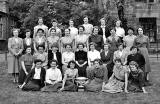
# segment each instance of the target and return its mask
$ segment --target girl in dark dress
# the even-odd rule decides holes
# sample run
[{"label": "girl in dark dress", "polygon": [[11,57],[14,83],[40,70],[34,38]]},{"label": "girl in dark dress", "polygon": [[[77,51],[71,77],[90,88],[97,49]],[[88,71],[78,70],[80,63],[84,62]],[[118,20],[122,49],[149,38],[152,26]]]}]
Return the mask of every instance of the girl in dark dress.
[{"label": "girl in dark dress", "polygon": [[144,87],[145,84],[143,83],[145,82],[144,79],[144,72],[140,69],[138,65],[135,61],[131,61],[129,64],[130,72],[128,79],[128,91],[131,92],[140,92],[147,93]]},{"label": "girl in dark dress", "polygon": [[108,82],[108,73],[107,68],[103,66],[100,60],[101,59],[95,59],[94,62],[94,66],[90,67],[91,69],[90,68],[91,72],[88,74],[87,78],[88,76],[89,79],[84,86],[86,91],[97,92],[101,91],[102,90],[104,85]]},{"label": "girl in dark dress", "polygon": [[45,69],[42,67],[42,61],[40,60],[36,60],[34,61],[35,67],[35,68],[31,70],[29,74],[28,73],[27,77],[25,81],[20,87],[23,91],[40,91],[41,88],[44,87],[45,84],[44,84],[46,73]]},{"label": "girl in dark dress", "polygon": [[100,53],[102,51],[104,42],[103,39],[103,37],[102,36],[98,34],[99,29],[98,26],[95,26],[93,30],[93,34],[91,36],[90,35],[88,39],[89,45],[92,41],[93,42],[96,44],[96,48],[95,46],[96,50],[98,50]]},{"label": "girl in dark dress", "polygon": [[34,68],[34,58],[31,54],[31,47],[27,47],[26,50],[26,54],[22,56],[20,60],[21,60],[21,69],[19,73],[19,80],[18,80],[20,85],[23,84],[23,83],[26,78],[26,77],[31,70],[32,69]]},{"label": "girl in dark dress", "polygon": [[78,70],[78,75],[81,77],[86,77],[86,73],[87,63],[87,58],[88,60],[87,56],[87,52],[86,52],[83,50],[84,46],[84,44],[79,43],[78,46],[78,50],[80,51],[75,52],[75,58]]},{"label": "girl in dark dress", "polygon": [[113,54],[111,50],[110,49],[110,44],[106,43],[105,45],[104,43],[104,50],[100,53],[102,62],[103,62],[103,65],[107,67],[108,73],[108,78],[110,78],[113,72],[113,65],[114,67],[113,58]]}]

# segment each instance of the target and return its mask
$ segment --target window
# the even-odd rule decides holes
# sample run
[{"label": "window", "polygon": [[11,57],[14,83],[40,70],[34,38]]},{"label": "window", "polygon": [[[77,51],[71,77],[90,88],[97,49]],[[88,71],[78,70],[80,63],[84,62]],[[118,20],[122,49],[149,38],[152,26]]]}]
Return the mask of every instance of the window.
[{"label": "window", "polygon": [[153,3],[155,1],[153,0],[149,0],[149,3]]},{"label": "window", "polygon": [[0,38],[3,38],[3,26],[2,21],[2,17],[0,17]]},{"label": "window", "polygon": [[147,3],[147,0],[135,0],[135,2],[142,2]]}]

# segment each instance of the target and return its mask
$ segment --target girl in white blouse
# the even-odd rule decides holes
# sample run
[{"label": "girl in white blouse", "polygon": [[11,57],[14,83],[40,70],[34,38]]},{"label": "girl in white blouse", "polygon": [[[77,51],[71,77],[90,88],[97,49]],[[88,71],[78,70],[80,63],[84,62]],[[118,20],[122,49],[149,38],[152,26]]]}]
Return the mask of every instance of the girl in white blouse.
[{"label": "girl in white blouse", "polygon": [[96,59],[100,59],[101,57],[100,56],[100,52],[95,49],[95,43],[91,42],[89,46],[90,50],[89,52],[88,50],[88,65],[91,66],[93,65],[93,61]]}]

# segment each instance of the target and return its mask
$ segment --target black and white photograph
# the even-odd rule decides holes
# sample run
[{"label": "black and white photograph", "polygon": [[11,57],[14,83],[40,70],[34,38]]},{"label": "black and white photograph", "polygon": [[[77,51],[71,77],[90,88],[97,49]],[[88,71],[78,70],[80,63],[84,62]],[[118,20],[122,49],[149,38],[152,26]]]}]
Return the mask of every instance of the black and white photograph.
[{"label": "black and white photograph", "polygon": [[160,0],[0,0],[0,104],[160,104]]}]

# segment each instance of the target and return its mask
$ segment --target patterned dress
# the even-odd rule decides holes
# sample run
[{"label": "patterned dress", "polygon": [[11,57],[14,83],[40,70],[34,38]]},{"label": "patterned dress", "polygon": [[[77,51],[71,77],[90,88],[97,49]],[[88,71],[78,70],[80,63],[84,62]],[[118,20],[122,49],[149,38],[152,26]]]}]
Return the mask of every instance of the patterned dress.
[{"label": "patterned dress", "polygon": [[113,73],[108,82],[104,87],[103,91],[105,92],[114,93],[123,92],[124,85],[125,79],[125,73],[128,73],[129,71],[129,70],[126,66],[122,66],[118,68],[115,66],[114,65]]},{"label": "patterned dress", "polygon": [[67,76],[67,79],[64,86],[64,91],[77,91],[78,88],[74,81],[75,78],[78,77],[78,69],[70,69],[70,67],[67,71],[66,69],[65,76]]},{"label": "patterned dress", "polygon": [[19,61],[20,55],[16,56],[13,54],[21,52],[19,53],[22,53],[23,49],[23,40],[20,38],[16,38],[16,40],[13,36],[13,38],[9,38],[8,43],[8,47],[9,53],[7,57],[8,57],[7,62],[8,60],[8,73],[19,73],[20,67],[20,62]]},{"label": "patterned dress", "polygon": [[124,42],[126,46],[125,50],[129,53],[127,54],[130,54],[130,49],[133,45],[136,37],[135,35],[128,35],[123,38],[123,42]]},{"label": "patterned dress", "polygon": [[109,43],[111,46],[110,50],[113,52],[117,50],[118,48],[119,43],[121,43],[121,41],[119,37],[115,36],[116,37],[110,36],[106,39],[106,43]]},{"label": "patterned dress", "polygon": [[51,46],[54,44],[57,44],[55,45],[59,46],[59,37],[58,36],[54,36],[53,38],[53,36],[49,36],[47,39],[48,47],[49,50],[51,50]]}]

